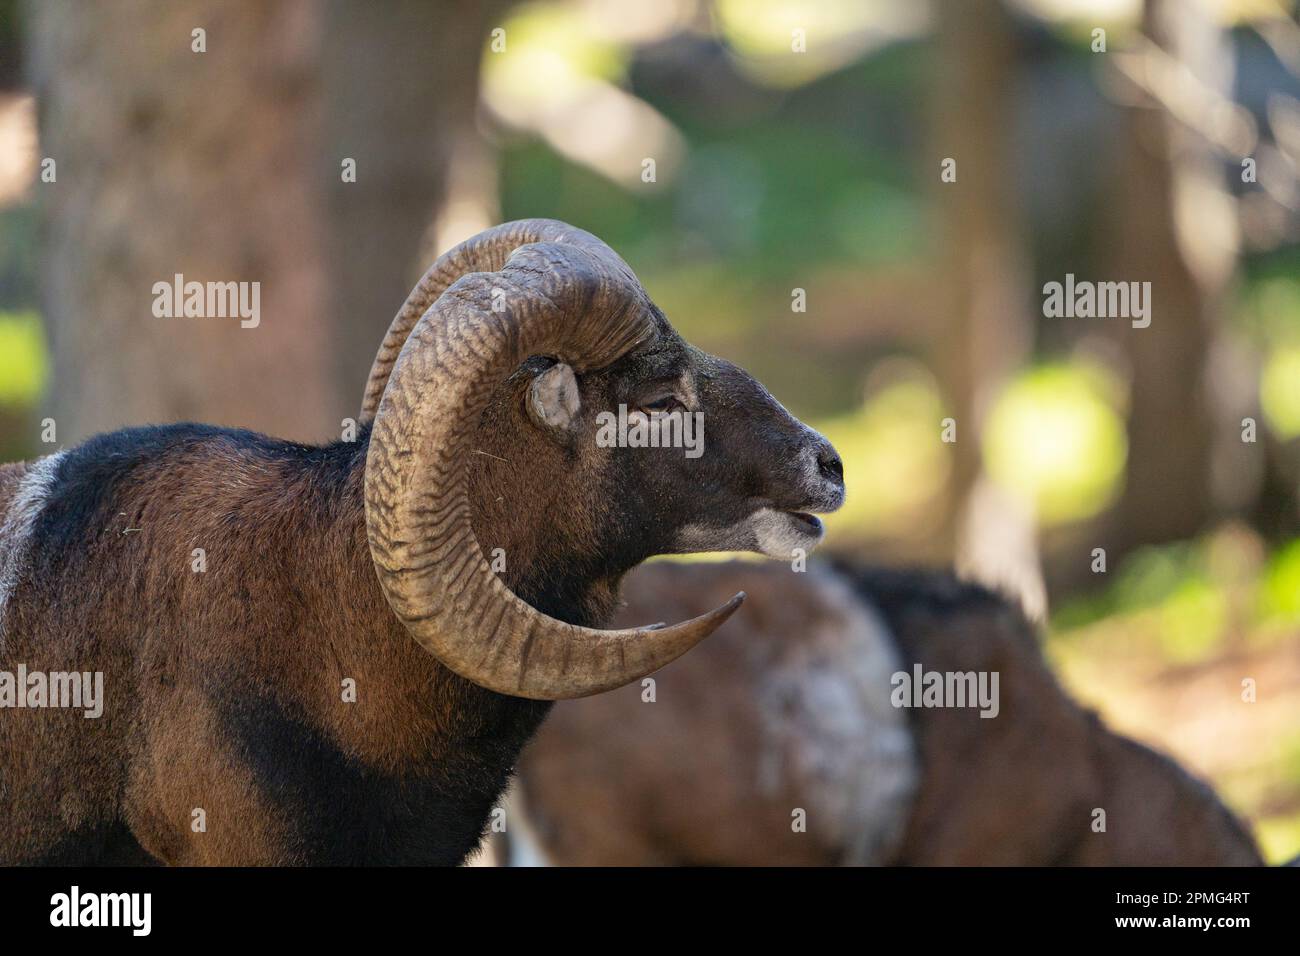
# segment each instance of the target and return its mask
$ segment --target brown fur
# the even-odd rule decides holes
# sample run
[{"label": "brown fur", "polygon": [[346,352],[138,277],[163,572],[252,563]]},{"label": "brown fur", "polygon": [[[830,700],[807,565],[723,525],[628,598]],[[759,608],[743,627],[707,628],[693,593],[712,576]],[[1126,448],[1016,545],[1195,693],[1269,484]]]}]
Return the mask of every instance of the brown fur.
[{"label": "brown fur", "polygon": [[[812,587],[815,576],[833,573],[826,567],[795,575],[783,565],[647,565],[630,578],[625,588],[630,615],[685,616],[739,587],[751,595],[731,627],[658,674],[659,703],[641,705],[633,689],[559,706],[521,760],[520,781],[525,810],[548,855],[558,864],[838,864],[846,861],[854,821],[809,820],[807,833],[792,832],[789,808],[807,806],[816,793],[789,763],[777,783],[759,787],[756,761],[772,745],[753,709],[757,689],[778,658],[792,658],[816,629],[834,623],[841,610],[825,606]],[[995,719],[981,719],[976,709],[937,708],[908,711],[922,771],[903,837],[890,860],[903,865],[1253,865],[1262,862],[1248,831],[1210,790],[1168,758],[1112,732],[1063,692],[1042,658],[1035,634],[1018,610],[987,592],[939,574],[843,569],[865,606],[884,612],[904,670],[919,662],[929,671],[999,671],[1001,712]],[[1106,833],[1092,832],[1093,808],[1106,810]]]},{"label": "brown fur", "polygon": [[[163,862],[185,864],[459,863],[471,852],[524,744],[550,705],[494,693],[451,673],[412,639],[383,598],[367,541],[362,495],[369,431],[356,442],[311,448],[234,430],[179,424],[100,435],[65,455],[31,533],[0,635],[0,669],[103,672],[106,701],[101,719],[58,708],[0,711],[0,863]],[[676,550],[683,527],[714,523],[723,535],[762,508],[796,511],[833,509],[844,494],[838,458],[824,439],[794,419],[742,370],[690,348],[657,313],[657,335],[609,366],[580,375],[581,410],[563,439],[530,425],[522,403],[532,376],[554,361],[535,357],[499,388],[480,422],[469,479],[474,531],[485,553],[505,549],[504,583],[531,606],[570,623],[599,627],[613,612],[622,575],[651,554]],[[596,413],[661,395],[665,382],[688,382],[715,433],[706,456],[690,461],[677,449],[600,449],[594,440]],[[22,466],[0,469],[0,495],[9,495]],[[207,571],[192,571],[194,548],[206,550]],[[343,680],[355,681],[357,702],[343,701]]]},{"label": "brown fur", "polygon": [[[0,724],[0,752],[11,780],[44,776],[50,797],[45,827],[37,819],[7,838],[10,859],[58,858],[62,848],[48,839],[69,827],[86,841],[113,828],[120,809],[131,832],[148,854],[168,863],[290,863],[311,860],[312,849],[241,750],[248,743],[232,730],[230,711],[260,706],[261,698],[339,749],[363,773],[425,775],[457,755],[455,751],[502,719],[489,694],[453,676],[414,643],[386,609],[367,551],[357,469],[336,489],[313,487],[314,477],[218,438],[193,445],[185,456],[144,463],[114,497],[115,512],[81,554],[66,558],[63,587],[23,588],[9,609],[7,658],[37,670],[102,670],[107,700],[104,716],[94,722],[73,711],[11,710]],[[191,548],[207,550],[207,573],[191,572]],[[207,833],[194,833],[190,825],[194,808],[206,810]],[[342,679],[355,679],[359,700],[343,704]],[[24,822],[7,792],[0,818]],[[88,574],[90,564],[114,574]]]},{"label": "brown fur", "polygon": [[660,618],[676,609],[700,607],[742,585],[749,595],[729,641],[719,633],[655,675],[656,702],[643,703],[641,686],[633,685],[584,701],[562,703],[552,711],[553,722],[523,753],[521,777],[530,820],[543,831],[545,849],[564,865],[759,865],[778,858],[791,864],[813,865],[835,858],[839,849],[816,828],[801,836],[790,833],[791,807],[802,805],[804,781],[793,775],[782,776],[772,788],[758,788],[764,744],[755,677],[799,653],[796,644],[775,637],[806,632],[808,622],[824,612],[811,591],[779,587],[787,569],[778,565],[700,565],[681,572],[673,565],[651,564],[629,579],[621,620]]},{"label": "brown fur", "polygon": [[22,479],[29,469],[29,465],[25,462],[0,464],[0,516],[7,510]]}]

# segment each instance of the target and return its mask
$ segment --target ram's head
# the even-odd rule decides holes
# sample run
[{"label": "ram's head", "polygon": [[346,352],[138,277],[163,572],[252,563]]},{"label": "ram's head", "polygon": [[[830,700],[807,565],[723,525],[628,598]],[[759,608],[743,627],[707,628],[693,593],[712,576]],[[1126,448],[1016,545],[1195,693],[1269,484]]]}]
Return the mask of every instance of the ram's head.
[{"label": "ram's head", "polygon": [[583,581],[626,570],[654,553],[750,549],[784,559],[819,542],[823,528],[814,513],[837,509],[845,494],[840,459],[825,439],[796,420],[742,369],[697,350],[679,338],[622,260],[595,236],[556,221],[527,220],[490,229],[443,255],[417,285],[387,334],[367,384],[362,417],[374,420],[366,471],[366,510],[371,550],[387,600],[418,641],[452,670],[483,686],[514,696],[554,699],[597,693],[635,680],[672,660],[717,628],[737,607],[744,595],[699,618],[675,626],[604,632],[562,622],[520,600],[497,577],[483,551],[501,547],[506,560],[563,561],[568,575]]}]

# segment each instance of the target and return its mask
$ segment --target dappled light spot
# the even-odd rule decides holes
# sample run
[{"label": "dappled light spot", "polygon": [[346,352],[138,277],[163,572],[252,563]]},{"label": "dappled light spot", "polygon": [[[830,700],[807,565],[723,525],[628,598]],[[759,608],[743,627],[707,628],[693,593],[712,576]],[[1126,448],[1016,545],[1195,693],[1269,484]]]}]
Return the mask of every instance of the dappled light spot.
[{"label": "dappled light spot", "polygon": [[946,484],[951,466],[947,450],[937,439],[937,423],[941,416],[940,396],[933,378],[918,364],[898,363],[894,374],[854,412],[814,424],[838,449],[843,460],[848,497],[842,510],[827,523],[831,541],[901,533],[905,530],[918,535],[926,524],[938,520],[938,500]]},{"label": "dappled light spot", "polygon": [[1288,440],[1300,437],[1300,346],[1275,350],[1267,359],[1260,382],[1260,402],[1268,423],[1281,438]]},{"label": "dappled light spot", "polygon": [[0,313],[0,404],[13,405],[28,405],[36,401],[44,386],[47,374],[47,352],[38,316],[33,313]]},{"label": "dappled light spot", "polygon": [[1092,366],[1059,363],[1030,370],[1012,382],[997,401],[988,422],[983,451],[990,475],[1000,484],[1032,501],[1043,524],[1051,525],[1080,520],[1095,515],[1113,501],[1119,489],[1126,455],[1126,440],[1121,416],[1104,398],[1112,392],[1101,379],[1104,373]]}]

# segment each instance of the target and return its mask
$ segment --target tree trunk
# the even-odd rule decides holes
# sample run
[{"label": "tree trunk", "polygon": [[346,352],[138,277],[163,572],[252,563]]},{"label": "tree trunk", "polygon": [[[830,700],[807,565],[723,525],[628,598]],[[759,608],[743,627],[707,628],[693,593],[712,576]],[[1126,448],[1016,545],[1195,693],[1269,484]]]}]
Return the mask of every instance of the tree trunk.
[{"label": "tree trunk", "polygon": [[[997,394],[1030,353],[1033,330],[1027,297],[1028,267],[1015,177],[1014,108],[1016,60],[1014,25],[1006,7],[996,0],[946,0],[938,9],[937,83],[933,93],[933,165],[925,174],[934,178],[942,235],[942,274],[950,298],[936,363],[957,433],[946,523],[952,555],[964,573],[1018,595],[1031,615],[1040,615],[1045,606],[1032,509],[991,483],[984,474],[981,445],[985,421]],[[956,160],[956,182],[940,181],[940,160]]]},{"label": "tree trunk", "polygon": [[[1132,366],[1126,482],[1111,527],[1112,560],[1141,545],[1194,537],[1214,513],[1211,482],[1216,422],[1206,381],[1213,338],[1233,274],[1237,252],[1234,215],[1212,147],[1158,105],[1128,107],[1118,165],[1110,190],[1113,227],[1102,237],[1110,246],[1106,279],[1151,282],[1151,324],[1148,328],[1113,327]],[[1232,78],[1230,52],[1211,16],[1200,4],[1147,0],[1143,18],[1143,34],[1209,88],[1228,94]]]},{"label": "tree trunk", "polygon": [[[252,428],[282,437],[315,441],[339,436],[341,420],[357,414],[365,378],[382,334],[424,266],[420,247],[442,204],[454,131],[472,131],[479,63],[490,17],[502,4],[395,2],[376,6],[338,1],[176,0],[165,5],[30,3],[27,9],[30,65],[41,118],[41,154],[56,159],[57,181],[39,186],[45,222],[42,298],[54,358],[49,400],[40,413],[56,417],[60,445],[121,425],[193,419]],[[260,282],[260,325],[243,329],[238,318],[158,318],[153,314],[154,284],[178,275],[191,282]],[[205,29],[206,52],[192,52],[192,30]],[[355,160],[356,182],[344,182],[343,160]]]},{"label": "tree trunk", "polygon": [[[330,304],[338,350],[337,374],[350,390],[347,415],[356,415],[366,377],[383,333],[417,279],[442,249],[432,249],[431,231],[446,200],[448,177],[458,138],[471,137],[481,143],[473,124],[481,59],[488,30],[504,2],[386,2],[379,17],[374,7],[349,0],[329,0],[325,7],[326,39],[322,66],[325,103],[325,153],[319,165],[331,221],[328,252],[333,289]],[[344,182],[340,167],[346,157],[356,161],[356,182]]]},{"label": "tree trunk", "polygon": [[[194,419],[253,428],[288,438],[311,439],[338,433],[335,410],[345,405],[333,372],[333,342],[326,322],[329,287],[321,244],[324,224],[303,164],[316,161],[318,12],[307,0],[206,2],[179,0],[169,3],[68,4],[31,2],[26,8],[31,72],[40,116],[41,154],[55,159],[57,180],[37,186],[44,217],[42,300],[53,353],[53,378],[45,411],[57,421],[60,445],[121,425]],[[161,318],[154,316],[154,283],[171,283],[176,273],[193,282],[260,282],[260,325],[245,329],[238,318]],[[195,29],[205,30],[206,53],[191,49]]]}]

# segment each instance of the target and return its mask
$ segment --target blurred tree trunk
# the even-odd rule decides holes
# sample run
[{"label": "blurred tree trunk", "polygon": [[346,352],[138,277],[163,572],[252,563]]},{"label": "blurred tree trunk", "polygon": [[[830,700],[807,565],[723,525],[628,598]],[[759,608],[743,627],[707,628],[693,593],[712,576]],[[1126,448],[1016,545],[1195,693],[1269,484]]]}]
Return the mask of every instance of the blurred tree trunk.
[{"label": "blurred tree trunk", "polygon": [[[308,0],[207,2],[178,0],[167,4],[133,2],[110,4],[29,3],[26,8],[31,72],[40,115],[41,153],[57,162],[57,181],[37,187],[45,221],[42,299],[54,357],[50,408],[61,445],[119,425],[191,419],[246,426],[301,440],[337,433],[334,409],[344,404],[333,371],[333,341],[320,317],[328,314],[329,287],[321,244],[324,225],[303,164],[317,161],[319,13]],[[246,329],[230,318],[157,318],[153,313],[153,283],[170,282],[176,273],[187,281],[260,282],[260,326]],[[206,30],[206,53],[191,50],[194,29]]]},{"label": "blurred tree trunk", "polygon": [[[946,525],[950,554],[966,574],[1020,596],[1030,614],[1040,614],[1046,604],[1037,553],[1035,519],[1028,507],[993,484],[984,474],[981,449],[985,420],[1000,390],[1025,360],[1031,348],[1033,328],[1027,295],[1030,274],[1016,181],[1015,124],[1016,39],[1011,14],[998,0],[944,0],[937,9],[938,39],[931,136],[934,164],[925,174],[934,178],[941,231],[943,275],[949,298],[936,364],[951,416],[958,422]],[[956,182],[941,182],[939,162],[947,157],[956,160]]]},{"label": "blurred tree trunk", "polygon": [[[367,371],[384,330],[422,269],[421,242],[443,203],[453,131],[472,131],[479,62],[490,17],[503,3],[401,1],[372,6],[335,0],[178,2],[95,5],[31,3],[26,7],[31,71],[41,118],[41,154],[57,159],[58,181],[38,188],[46,223],[42,299],[55,361],[48,408],[58,422],[61,445],[120,425],[191,419],[243,426],[299,440],[335,438],[343,418],[356,415]],[[261,326],[244,330],[237,319],[155,318],[152,286],[179,273],[188,281],[260,281]],[[191,30],[206,30],[206,53],[191,52]],[[355,160],[356,182],[344,182],[343,160]]]},{"label": "blurred tree trunk", "polygon": [[[1106,279],[1151,282],[1151,325],[1133,329],[1127,322],[1113,327],[1131,364],[1128,460],[1124,490],[1114,514],[1110,536],[1111,562],[1136,547],[1190,537],[1202,530],[1214,511],[1212,483],[1216,422],[1208,379],[1214,334],[1229,290],[1237,257],[1236,218],[1213,146],[1153,102],[1126,108],[1118,164],[1109,190],[1110,226],[1103,234]],[[1200,3],[1146,0],[1142,22],[1142,34],[1210,90],[1227,96],[1233,80],[1230,48],[1208,9]],[[1238,424],[1222,450],[1231,456],[1261,447],[1241,445]],[[1259,474],[1258,463],[1241,474]]]},{"label": "blurred tree trunk", "polygon": [[[443,249],[434,249],[433,228],[446,201],[454,153],[467,137],[482,145],[474,125],[480,61],[493,19],[507,5],[504,0],[436,2],[413,0],[386,3],[380,8],[347,0],[328,0],[325,7],[325,48],[322,62],[327,159],[320,163],[331,222],[328,247],[329,267],[334,286],[331,302],[338,339],[338,374],[353,400],[345,414],[355,415],[372,359],[385,330],[419,276]],[[356,182],[345,182],[340,171],[344,158],[356,160]]]}]

